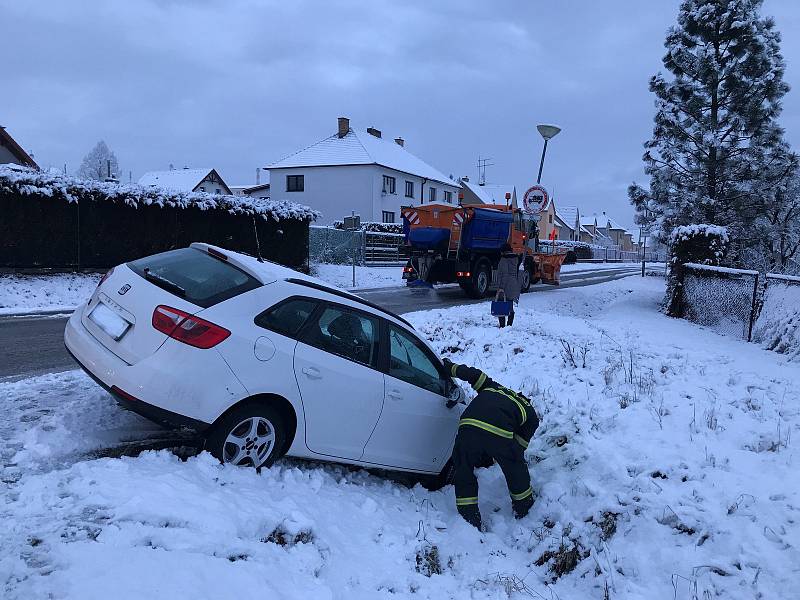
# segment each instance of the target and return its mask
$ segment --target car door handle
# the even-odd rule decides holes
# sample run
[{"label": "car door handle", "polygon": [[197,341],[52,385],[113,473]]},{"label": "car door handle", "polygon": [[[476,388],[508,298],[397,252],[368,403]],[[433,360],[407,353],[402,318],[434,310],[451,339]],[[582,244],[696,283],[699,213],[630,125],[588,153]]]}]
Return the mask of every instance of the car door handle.
[{"label": "car door handle", "polygon": [[319,379],[322,377],[320,371],[313,367],[302,367],[302,373],[311,379]]},{"label": "car door handle", "polygon": [[402,399],[402,395],[400,391],[396,390],[389,390],[386,395],[390,398],[394,400],[400,400]]}]

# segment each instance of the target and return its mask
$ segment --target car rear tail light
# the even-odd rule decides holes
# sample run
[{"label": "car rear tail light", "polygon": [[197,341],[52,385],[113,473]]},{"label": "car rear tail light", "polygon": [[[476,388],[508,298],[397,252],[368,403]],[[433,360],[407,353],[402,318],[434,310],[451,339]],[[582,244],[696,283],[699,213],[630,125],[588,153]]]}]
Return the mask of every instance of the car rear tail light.
[{"label": "car rear tail light", "polygon": [[404,274],[405,273],[413,273],[414,271],[413,267],[407,266],[403,269]]},{"label": "car rear tail light", "polygon": [[208,254],[221,260],[226,261],[228,260],[228,256],[219,251],[213,248],[209,247],[207,250]]},{"label": "car rear tail light", "polygon": [[113,274],[114,270],[113,266],[109,271],[104,274],[100,280],[97,287],[99,287]]},{"label": "car rear tail light", "polygon": [[205,320],[169,306],[159,305],[154,311],[152,318],[152,325],[157,330],[180,342],[202,349],[208,349],[218,344],[230,336],[230,331]]},{"label": "car rear tail light", "polygon": [[457,277],[469,277],[471,276],[471,272],[469,271],[460,271],[456,272],[456,274]]}]

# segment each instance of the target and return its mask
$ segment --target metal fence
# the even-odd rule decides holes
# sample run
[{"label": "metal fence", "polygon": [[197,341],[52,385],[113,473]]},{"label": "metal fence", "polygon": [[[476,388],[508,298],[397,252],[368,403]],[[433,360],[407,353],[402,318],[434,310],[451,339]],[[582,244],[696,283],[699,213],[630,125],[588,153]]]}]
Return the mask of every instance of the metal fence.
[{"label": "metal fence", "polygon": [[684,264],[683,295],[684,317],[688,320],[708,327],[721,334],[735,336],[750,341],[755,313],[759,278],[757,271],[724,268],[693,264]]},{"label": "metal fence", "polygon": [[311,263],[350,264],[354,262],[359,265],[404,265],[408,258],[408,252],[404,242],[404,236],[400,234],[359,230],[344,230],[333,227],[319,226],[310,226],[309,231],[309,258]]}]

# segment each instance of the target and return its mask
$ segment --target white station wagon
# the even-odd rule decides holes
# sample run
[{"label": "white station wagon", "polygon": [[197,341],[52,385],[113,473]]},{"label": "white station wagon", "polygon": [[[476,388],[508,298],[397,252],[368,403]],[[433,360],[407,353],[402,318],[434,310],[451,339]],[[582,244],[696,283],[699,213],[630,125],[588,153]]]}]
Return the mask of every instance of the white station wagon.
[{"label": "white station wagon", "polygon": [[407,321],[363,299],[281,266],[197,242],[189,247],[165,252],[117,266],[104,276],[88,303],[76,309],[65,329],[65,346],[80,365],[123,406],[161,424],[187,426],[203,434],[207,449],[219,459],[236,465],[262,467],[285,455],[432,475],[442,474],[452,450],[460,413],[461,390],[450,378],[436,354]]}]

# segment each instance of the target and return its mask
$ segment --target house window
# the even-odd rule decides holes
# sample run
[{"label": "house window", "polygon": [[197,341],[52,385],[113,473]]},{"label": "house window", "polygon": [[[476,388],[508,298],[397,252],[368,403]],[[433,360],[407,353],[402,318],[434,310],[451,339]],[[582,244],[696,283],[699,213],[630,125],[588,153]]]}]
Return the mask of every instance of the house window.
[{"label": "house window", "polygon": [[429,189],[429,202],[435,202],[437,194],[436,193],[437,189],[432,187],[430,188]]},{"label": "house window", "polygon": [[410,181],[406,181],[405,184],[405,197],[409,198],[413,198],[414,196],[414,182]]},{"label": "house window", "polygon": [[395,223],[395,213],[391,211],[382,211],[382,222],[385,223]]},{"label": "house window", "polygon": [[205,187],[201,186],[199,189],[200,192],[205,192]]},{"label": "house window", "polygon": [[383,193],[396,194],[396,181],[394,177],[383,175]]},{"label": "house window", "polygon": [[286,188],[287,192],[300,192],[304,191],[304,175],[288,175],[286,179],[287,186]]},{"label": "house window", "polygon": [[221,194],[221,190],[220,188],[216,188],[215,191],[216,194]]},{"label": "house window", "polygon": [[553,222],[553,216],[551,213],[549,216],[549,223],[552,224]]},{"label": "house window", "polygon": [[447,191],[444,191],[444,199],[446,203],[448,203],[452,204],[452,193],[453,192],[445,190]]}]

